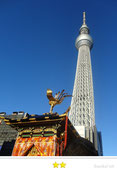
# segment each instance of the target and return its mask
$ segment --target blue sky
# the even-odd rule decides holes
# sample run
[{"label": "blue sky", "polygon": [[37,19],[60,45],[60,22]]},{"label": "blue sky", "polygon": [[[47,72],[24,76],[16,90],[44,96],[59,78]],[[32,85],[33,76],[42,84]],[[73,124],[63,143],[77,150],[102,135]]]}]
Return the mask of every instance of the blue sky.
[{"label": "blue sky", "polygon": [[[6,1],[0,1],[0,112],[5,112],[10,115],[14,111],[24,111],[30,114],[41,114],[49,111],[50,107],[46,95],[47,88],[52,89],[54,93],[64,89],[70,94],[72,94],[77,60],[77,51],[75,47],[75,40],[78,35],[79,29],[82,23],[82,15],[83,11],[86,11],[86,23],[90,29],[91,35],[94,41],[94,46],[91,52],[91,54],[94,87],[95,103],[95,113],[97,129],[102,132],[104,156],[117,156],[117,147],[116,149],[117,141],[117,90],[117,0],[100,0],[96,1],[92,0],[87,1],[71,0],[24,0],[10,1],[4,0]],[[70,104],[71,98],[67,98],[61,105],[55,107],[54,110],[60,114],[66,111],[66,110]]]}]

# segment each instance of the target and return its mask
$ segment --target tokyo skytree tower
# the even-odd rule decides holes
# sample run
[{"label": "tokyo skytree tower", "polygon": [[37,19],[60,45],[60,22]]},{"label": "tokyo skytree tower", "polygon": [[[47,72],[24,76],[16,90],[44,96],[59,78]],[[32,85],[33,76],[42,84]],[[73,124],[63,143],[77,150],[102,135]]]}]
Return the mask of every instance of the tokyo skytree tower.
[{"label": "tokyo skytree tower", "polygon": [[79,51],[78,55],[78,59],[77,63],[75,79],[72,97],[71,103],[71,107],[69,115],[69,119],[70,119],[73,125],[81,137],[87,139],[94,144],[95,149],[97,150],[99,155],[102,156],[103,154],[102,139],[101,132],[97,131],[97,129],[95,123],[94,101],[93,84],[92,73],[91,60],[90,51],[93,45],[93,41],[90,35],[89,34],[89,29],[86,24],[85,13],[84,11],[83,13],[83,23],[80,29],[79,34],[79,35],[76,40],[75,45],[78,51]]},{"label": "tokyo skytree tower", "polygon": [[[93,41],[90,35],[89,34],[89,29],[86,24],[85,13],[84,11],[83,14],[83,23],[80,29],[79,34],[79,35],[76,40],[75,45],[78,51],[79,51],[78,56],[77,66],[76,71],[75,79],[73,91],[73,95],[71,103],[71,108],[70,112],[69,117],[72,123],[76,128],[77,129],[82,128],[78,126],[92,127],[95,126],[95,120],[94,105],[94,101],[93,86],[92,73],[91,60],[90,51],[93,45]],[[84,134],[83,137],[86,137]]]}]

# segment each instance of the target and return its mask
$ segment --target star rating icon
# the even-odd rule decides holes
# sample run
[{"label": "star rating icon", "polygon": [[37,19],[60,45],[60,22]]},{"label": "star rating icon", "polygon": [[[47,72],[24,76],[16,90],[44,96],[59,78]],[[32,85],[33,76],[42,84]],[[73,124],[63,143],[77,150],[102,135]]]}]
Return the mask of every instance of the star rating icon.
[{"label": "star rating icon", "polygon": [[60,164],[61,168],[65,168],[66,164],[63,162],[59,164],[60,163],[55,162],[54,164],[53,162],[53,167],[55,168],[59,168],[58,167]]},{"label": "star rating icon", "polygon": [[63,162],[59,165],[61,165],[61,168],[65,168],[66,164]]},{"label": "star rating icon", "polygon": [[58,167],[59,164],[55,162],[54,164],[53,162],[53,167],[55,168],[59,168]]}]

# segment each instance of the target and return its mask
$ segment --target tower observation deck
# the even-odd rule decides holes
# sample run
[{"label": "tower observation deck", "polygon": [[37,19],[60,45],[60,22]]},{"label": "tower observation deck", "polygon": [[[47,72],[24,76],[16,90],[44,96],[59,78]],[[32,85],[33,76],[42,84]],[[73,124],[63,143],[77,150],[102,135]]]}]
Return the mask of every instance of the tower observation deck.
[{"label": "tower observation deck", "polygon": [[93,82],[92,74],[91,59],[90,50],[91,50],[93,46],[93,42],[92,38],[89,33],[91,32],[86,24],[86,21],[85,12],[83,12],[83,23],[79,31],[79,35],[76,40],[75,45],[78,51],[78,57],[76,71],[75,79],[71,103],[71,109],[69,114],[69,118],[76,129],[82,137],[86,138],[94,144],[97,150],[98,150],[98,146],[97,139],[98,136],[95,124],[95,120],[94,101]]}]

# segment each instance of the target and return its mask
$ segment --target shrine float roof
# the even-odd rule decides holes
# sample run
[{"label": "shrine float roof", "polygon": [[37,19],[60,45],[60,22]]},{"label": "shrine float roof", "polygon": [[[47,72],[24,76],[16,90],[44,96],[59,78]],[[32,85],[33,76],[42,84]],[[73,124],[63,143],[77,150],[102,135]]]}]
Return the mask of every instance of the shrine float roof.
[{"label": "shrine float roof", "polygon": [[60,121],[65,120],[66,114],[67,113],[63,114],[60,115],[56,113],[51,114],[47,113],[45,113],[42,115],[33,114],[31,115],[27,114],[26,117],[19,118],[15,117],[16,118],[5,116],[0,116],[0,119],[3,119],[7,125],[9,125],[15,127],[16,124],[18,126],[23,125],[21,126],[25,125],[29,125],[36,124],[34,125],[41,123],[39,124],[43,123],[45,124],[55,122],[53,123]]}]

